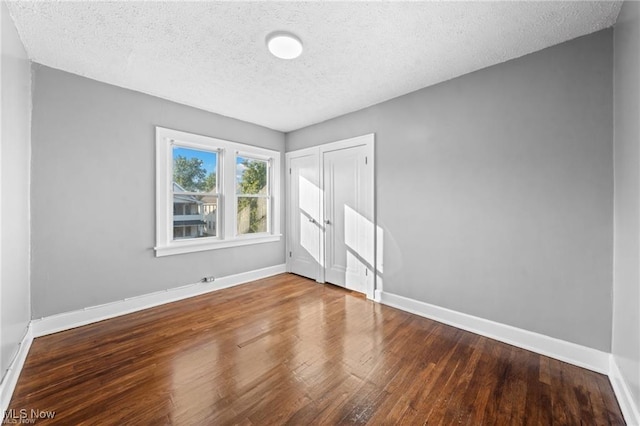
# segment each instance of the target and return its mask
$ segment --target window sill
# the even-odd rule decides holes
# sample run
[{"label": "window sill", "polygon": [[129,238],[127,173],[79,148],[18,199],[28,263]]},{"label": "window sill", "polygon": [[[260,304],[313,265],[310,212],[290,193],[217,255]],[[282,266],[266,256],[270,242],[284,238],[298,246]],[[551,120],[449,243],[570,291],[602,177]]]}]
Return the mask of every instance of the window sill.
[{"label": "window sill", "polygon": [[154,247],[156,253],[156,257],[160,257],[181,254],[196,252],[219,249],[243,246],[280,241],[282,235],[279,234],[275,235],[267,235],[251,237],[240,237],[235,239],[229,240],[197,241],[181,241],[168,244],[170,245]]}]

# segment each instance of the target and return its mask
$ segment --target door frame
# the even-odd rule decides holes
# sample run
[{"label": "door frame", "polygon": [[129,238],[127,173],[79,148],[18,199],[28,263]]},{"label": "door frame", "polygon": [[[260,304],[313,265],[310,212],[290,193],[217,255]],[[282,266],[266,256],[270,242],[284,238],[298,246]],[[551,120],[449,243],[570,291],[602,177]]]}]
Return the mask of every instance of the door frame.
[{"label": "door frame", "polygon": [[377,277],[377,228],[375,186],[375,134],[371,133],[355,137],[341,140],[285,153],[286,165],[288,170],[286,182],[286,209],[287,213],[286,218],[287,231],[286,246],[287,272],[290,271],[290,259],[287,253],[290,251],[292,234],[289,227],[290,221],[289,215],[290,209],[290,188],[291,182],[290,163],[291,157],[303,155],[317,155],[319,179],[321,184],[319,202],[321,233],[319,254],[318,271],[316,281],[320,283],[325,283],[325,263],[326,255],[324,223],[325,219],[324,192],[324,174],[323,159],[324,153],[349,148],[365,146],[367,162],[372,166],[367,168],[370,185],[369,203],[367,207],[371,215],[372,221],[370,241],[372,254],[371,265],[365,265],[366,273],[366,295],[368,299],[374,299]]}]

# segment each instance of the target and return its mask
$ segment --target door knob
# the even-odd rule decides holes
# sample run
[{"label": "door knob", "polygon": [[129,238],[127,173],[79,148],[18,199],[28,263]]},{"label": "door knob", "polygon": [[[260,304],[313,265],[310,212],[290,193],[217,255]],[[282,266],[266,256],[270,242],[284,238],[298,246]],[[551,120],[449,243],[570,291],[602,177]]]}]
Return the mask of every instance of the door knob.
[{"label": "door knob", "polygon": [[327,219],[323,222],[328,225],[330,224],[330,220]]}]

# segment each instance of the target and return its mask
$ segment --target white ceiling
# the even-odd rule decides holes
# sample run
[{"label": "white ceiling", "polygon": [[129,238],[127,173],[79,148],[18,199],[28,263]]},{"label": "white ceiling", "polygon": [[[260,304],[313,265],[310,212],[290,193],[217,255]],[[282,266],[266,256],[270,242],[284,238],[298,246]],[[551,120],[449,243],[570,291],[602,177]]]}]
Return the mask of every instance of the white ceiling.
[{"label": "white ceiling", "polygon": [[[614,25],[622,2],[551,1],[539,2],[496,1],[492,2],[285,2],[29,2],[22,1],[7,3],[31,60],[48,66],[283,131],[289,131],[332,118],[479,69]],[[265,48],[265,37],[277,29],[296,33],[304,42],[304,53],[297,59],[288,61],[273,58]]]}]

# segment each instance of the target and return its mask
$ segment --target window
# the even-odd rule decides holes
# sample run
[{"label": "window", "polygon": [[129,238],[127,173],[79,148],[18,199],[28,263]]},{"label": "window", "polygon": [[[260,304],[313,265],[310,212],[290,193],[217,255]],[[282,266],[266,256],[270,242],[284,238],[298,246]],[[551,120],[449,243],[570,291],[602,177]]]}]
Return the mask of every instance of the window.
[{"label": "window", "polygon": [[156,127],[156,256],[161,256],[275,241],[280,240],[280,152],[198,135]]},{"label": "window", "polygon": [[257,159],[238,155],[236,161],[236,191],[237,233],[241,235],[253,233],[264,233],[268,232],[270,203],[269,176],[269,160]]},{"label": "window", "polygon": [[196,149],[181,145],[180,141],[172,141],[172,186],[173,220],[173,239],[190,238],[204,238],[217,236],[217,219],[218,193],[217,189],[218,175],[218,150]]}]

